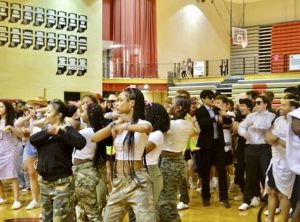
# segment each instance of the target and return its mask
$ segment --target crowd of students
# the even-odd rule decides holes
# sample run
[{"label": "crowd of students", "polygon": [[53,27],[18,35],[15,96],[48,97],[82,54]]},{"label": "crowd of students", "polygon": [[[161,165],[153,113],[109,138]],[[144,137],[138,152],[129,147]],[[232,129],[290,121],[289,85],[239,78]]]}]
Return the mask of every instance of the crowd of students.
[{"label": "crowd of students", "polygon": [[218,186],[221,207],[230,208],[228,192],[238,186],[242,195],[236,196],[234,200],[244,200],[238,208],[242,211],[259,206],[261,200],[265,201],[268,193],[268,221],[274,221],[275,214],[281,212],[283,221],[287,221],[291,213],[294,221],[300,221],[300,193],[299,186],[300,164],[299,160],[300,130],[299,88],[290,87],[285,90],[286,95],[282,99],[279,107],[272,108],[273,93],[269,91],[262,93],[250,90],[234,102],[223,95],[216,95],[212,90],[202,90],[199,100],[184,90],[178,91],[176,97],[167,99],[165,104],[152,103],[145,100],[142,92],[135,88],[126,88],[117,96],[111,95],[103,106],[93,94],[84,95],[80,102],[69,106],[57,98],[48,102],[42,97],[17,105],[7,101],[0,101],[0,204],[7,204],[7,200],[1,180],[9,179],[12,183],[14,201],[11,207],[14,210],[22,207],[19,197],[19,182],[22,183],[19,156],[22,152],[24,168],[29,177],[32,200],[25,209],[30,210],[42,206],[42,221],[122,221],[128,212],[130,221],[180,221],[178,210],[188,208],[189,200],[188,187],[198,189],[201,193],[203,207],[210,206],[212,186]]}]

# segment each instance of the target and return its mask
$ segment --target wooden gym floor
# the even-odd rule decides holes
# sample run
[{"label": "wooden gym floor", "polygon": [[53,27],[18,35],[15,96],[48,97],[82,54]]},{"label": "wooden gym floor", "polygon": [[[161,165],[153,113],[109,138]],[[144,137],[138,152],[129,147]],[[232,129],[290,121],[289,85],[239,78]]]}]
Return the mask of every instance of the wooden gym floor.
[{"label": "wooden gym floor", "polygon": [[[227,209],[221,206],[221,205],[218,201],[218,194],[216,190],[212,194],[212,199],[210,207],[202,207],[200,196],[200,193],[194,190],[190,190],[190,197],[191,201],[189,209],[183,210],[179,212],[183,222],[257,222],[257,216],[258,208],[253,208],[243,212],[237,209],[241,202],[239,201],[234,201],[233,197],[239,193],[230,193],[230,202],[233,206],[231,208]],[[11,189],[7,190],[6,188],[6,193],[8,196],[9,202],[6,204],[0,206],[0,221],[6,221],[23,222],[27,221],[29,222],[33,222],[39,221],[38,219],[42,209],[25,210],[26,205],[30,202],[31,199],[30,192],[20,192],[20,199],[23,205],[21,209],[14,211],[10,209],[12,202],[12,196]],[[26,220],[16,220],[16,218],[31,218]],[[280,221],[280,215],[277,215],[275,221]],[[266,221],[264,217],[262,221]],[[123,221],[128,221],[127,218]]]}]

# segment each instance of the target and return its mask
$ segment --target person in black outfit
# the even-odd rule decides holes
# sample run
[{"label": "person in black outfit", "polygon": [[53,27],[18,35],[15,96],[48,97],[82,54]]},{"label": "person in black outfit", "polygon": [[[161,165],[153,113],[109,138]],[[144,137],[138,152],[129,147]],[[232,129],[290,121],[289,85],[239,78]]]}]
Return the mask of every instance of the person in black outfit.
[{"label": "person in black outfit", "polygon": [[245,178],[245,162],[244,157],[245,153],[246,139],[243,137],[239,136],[237,132],[238,124],[243,121],[246,117],[251,112],[253,108],[253,104],[251,100],[249,99],[240,99],[239,102],[239,111],[238,115],[236,115],[235,121],[233,125],[233,130],[236,135],[237,133],[237,144],[236,149],[234,153],[234,157],[235,161],[234,162],[235,171],[235,176],[234,183],[239,185],[240,189],[242,193],[244,192]]},{"label": "person in black outfit", "polygon": [[37,170],[43,179],[40,181],[42,209],[42,221],[47,222],[54,221],[74,221],[74,203],[73,198],[74,188],[74,184],[72,168],[72,154],[74,147],[77,149],[81,149],[86,145],[86,141],[84,137],[72,127],[64,125],[64,119],[68,114],[68,110],[65,104],[60,100],[56,99],[51,101],[47,108],[46,117],[46,122],[50,125],[48,129],[40,131],[30,137],[30,143],[37,148],[38,157]]},{"label": "person in black outfit", "polygon": [[228,191],[226,174],[225,165],[225,152],[224,147],[225,145],[223,133],[223,124],[231,124],[232,122],[231,118],[227,116],[226,112],[220,110],[214,106],[214,102],[215,94],[210,90],[204,90],[200,93],[200,97],[204,104],[197,110],[196,114],[196,118],[200,127],[201,131],[197,143],[197,147],[200,147],[200,160],[196,161],[200,164],[197,164],[200,169],[202,177],[202,190],[203,206],[207,206],[210,205],[210,192],[209,183],[211,166],[214,164],[217,170],[219,181],[219,197],[222,202],[224,207],[229,208],[230,206],[228,199]]}]

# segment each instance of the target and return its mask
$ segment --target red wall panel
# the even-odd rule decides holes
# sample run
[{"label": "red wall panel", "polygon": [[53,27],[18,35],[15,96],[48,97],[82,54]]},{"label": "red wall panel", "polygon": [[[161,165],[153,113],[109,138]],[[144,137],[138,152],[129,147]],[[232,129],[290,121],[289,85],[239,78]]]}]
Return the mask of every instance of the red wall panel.
[{"label": "red wall panel", "polygon": [[272,73],[290,71],[288,70],[289,60],[289,55],[292,54],[300,54],[300,22],[294,22],[290,23],[287,23],[275,25],[272,26],[271,49],[272,47]]}]

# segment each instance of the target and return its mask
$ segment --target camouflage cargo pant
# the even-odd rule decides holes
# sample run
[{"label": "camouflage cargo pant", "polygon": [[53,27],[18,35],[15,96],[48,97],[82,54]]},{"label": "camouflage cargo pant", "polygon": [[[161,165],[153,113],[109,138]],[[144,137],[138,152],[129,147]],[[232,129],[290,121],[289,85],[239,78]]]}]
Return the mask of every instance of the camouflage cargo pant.
[{"label": "camouflage cargo pant", "polygon": [[180,183],[182,176],[183,178],[185,164],[182,156],[178,157],[171,157],[173,158],[166,157],[162,157],[161,162],[161,171],[163,178],[163,188],[160,194],[158,202],[159,217],[161,222],[176,222],[181,221],[180,217],[177,211],[177,197]]},{"label": "camouflage cargo pant", "polygon": [[96,222],[102,221],[101,214],[98,204],[97,199],[97,194],[96,189],[98,182],[99,184],[100,175],[97,169],[93,165],[92,161],[77,165],[72,166],[75,180],[75,197],[78,202],[78,206],[86,213],[87,218],[81,217],[79,221],[98,221]]},{"label": "camouflage cargo pant", "polygon": [[70,177],[63,178],[53,182],[49,182],[42,179],[40,182],[41,195],[42,211],[42,222],[68,222],[75,221],[74,206],[74,196],[73,198],[74,190],[74,183],[73,176],[68,176]]},{"label": "camouflage cargo pant", "polygon": [[113,187],[112,191],[110,194],[104,214],[104,222],[115,222],[119,221],[122,222],[124,217],[126,213],[130,207],[133,209],[137,222],[152,222],[156,220],[156,214],[153,193],[153,189],[151,180],[148,174],[145,169],[143,169],[135,172],[138,179],[138,182],[136,179],[134,180],[129,177],[121,176],[113,179],[112,183]]}]

